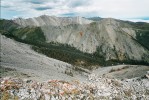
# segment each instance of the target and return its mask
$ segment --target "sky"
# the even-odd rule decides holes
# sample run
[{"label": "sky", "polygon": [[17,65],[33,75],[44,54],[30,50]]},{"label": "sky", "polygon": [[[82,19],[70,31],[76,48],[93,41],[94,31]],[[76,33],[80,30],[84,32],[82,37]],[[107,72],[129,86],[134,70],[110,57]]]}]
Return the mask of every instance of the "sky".
[{"label": "sky", "polygon": [[90,17],[114,18],[118,19],[136,21],[142,21],[149,22],[149,0],[1,0],[1,18],[10,19],[21,17],[23,18],[27,18],[36,17],[42,15],[56,16],[65,17],[75,16]]}]

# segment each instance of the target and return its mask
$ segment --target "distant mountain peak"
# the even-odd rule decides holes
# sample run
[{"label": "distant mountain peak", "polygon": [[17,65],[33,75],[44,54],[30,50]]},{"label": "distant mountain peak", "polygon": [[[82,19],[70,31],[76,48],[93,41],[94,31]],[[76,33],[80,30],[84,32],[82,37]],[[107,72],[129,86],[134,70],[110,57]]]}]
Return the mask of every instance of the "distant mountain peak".
[{"label": "distant mountain peak", "polygon": [[42,16],[31,18],[26,19],[20,18],[14,19],[14,22],[24,27],[29,26],[42,26],[47,25],[58,26],[62,25],[63,26],[71,24],[88,24],[92,22],[93,22],[93,21],[80,17],[82,16],[70,17],[60,17],[52,16],[44,15],[40,15]]}]

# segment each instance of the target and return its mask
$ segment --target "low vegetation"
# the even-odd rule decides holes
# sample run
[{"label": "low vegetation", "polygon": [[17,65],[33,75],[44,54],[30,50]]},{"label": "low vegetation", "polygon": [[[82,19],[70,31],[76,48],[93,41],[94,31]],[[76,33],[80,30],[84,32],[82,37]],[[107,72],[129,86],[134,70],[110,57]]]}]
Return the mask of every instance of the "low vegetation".
[{"label": "low vegetation", "polygon": [[137,32],[136,37],[136,38],[140,44],[141,44],[149,50],[149,23],[141,22],[134,22],[124,21],[127,23],[132,26],[135,31],[136,29],[136,34]]},{"label": "low vegetation", "polygon": [[139,42],[145,47],[149,50],[149,29],[147,30],[137,30],[136,34],[137,32],[137,36],[136,37]]}]

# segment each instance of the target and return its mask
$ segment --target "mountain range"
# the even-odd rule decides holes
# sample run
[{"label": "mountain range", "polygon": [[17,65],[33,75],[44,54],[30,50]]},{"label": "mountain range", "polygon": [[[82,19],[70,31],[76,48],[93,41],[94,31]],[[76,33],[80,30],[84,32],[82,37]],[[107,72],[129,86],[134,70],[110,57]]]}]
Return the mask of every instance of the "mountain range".
[{"label": "mountain range", "polygon": [[0,33],[8,37],[24,43],[32,45],[32,49],[40,53],[42,53],[50,57],[72,64],[82,66],[86,68],[92,69],[92,66],[98,65],[103,66],[112,65],[120,63],[136,64],[140,64],[149,65],[149,23],[141,22],[134,22],[126,21],[110,18],[104,18],[96,17],[90,18],[78,17],[60,17],[43,15],[38,17],[25,19],[21,18],[17,18],[12,20],[0,19]]}]

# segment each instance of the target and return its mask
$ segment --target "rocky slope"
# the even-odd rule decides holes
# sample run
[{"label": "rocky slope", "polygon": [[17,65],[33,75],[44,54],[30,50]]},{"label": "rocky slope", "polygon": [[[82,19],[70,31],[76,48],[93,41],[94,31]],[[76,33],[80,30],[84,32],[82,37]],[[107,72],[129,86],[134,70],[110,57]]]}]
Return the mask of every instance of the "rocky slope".
[{"label": "rocky slope", "polygon": [[[73,66],[67,63],[47,57],[32,50],[29,45],[17,42],[2,35],[0,35],[1,45],[1,61],[0,63],[1,67],[13,69],[15,69],[12,74],[11,71],[7,71],[11,73],[6,74],[6,76],[20,77],[21,76],[22,78],[22,74],[21,73],[25,74],[27,77],[35,80],[42,81],[49,79],[59,79],[66,80],[77,79],[84,80],[85,76],[80,75],[79,73],[73,70],[72,69]],[[1,74],[1,78],[2,76],[4,77],[5,75],[5,71],[6,70],[1,70],[0,69],[1,73],[4,71],[4,75],[2,74]],[[73,74],[73,78],[72,76],[71,74]]]},{"label": "rocky slope", "polygon": [[56,42],[66,44],[68,44],[75,47],[80,50],[84,52],[93,53],[97,51],[98,51],[98,54],[104,56],[106,60],[113,60],[111,59],[123,61],[126,60],[132,60],[149,62],[149,53],[148,49],[144,47],[144,45],[137,40],[137,36],[136,29],[133,28],[131,24],[118,20],[110,18],[102,19],[101,19],[97,21],[90,20],[80,17],[69,17],[71,18],[65,17],[67,18],[59,17],[53,17],[44,15],[36,18],[24,19],[22,19],[18,18],[13,21],[23,27],[30,26],[40,26],[43,32],[46,39],[46,42]]}]

